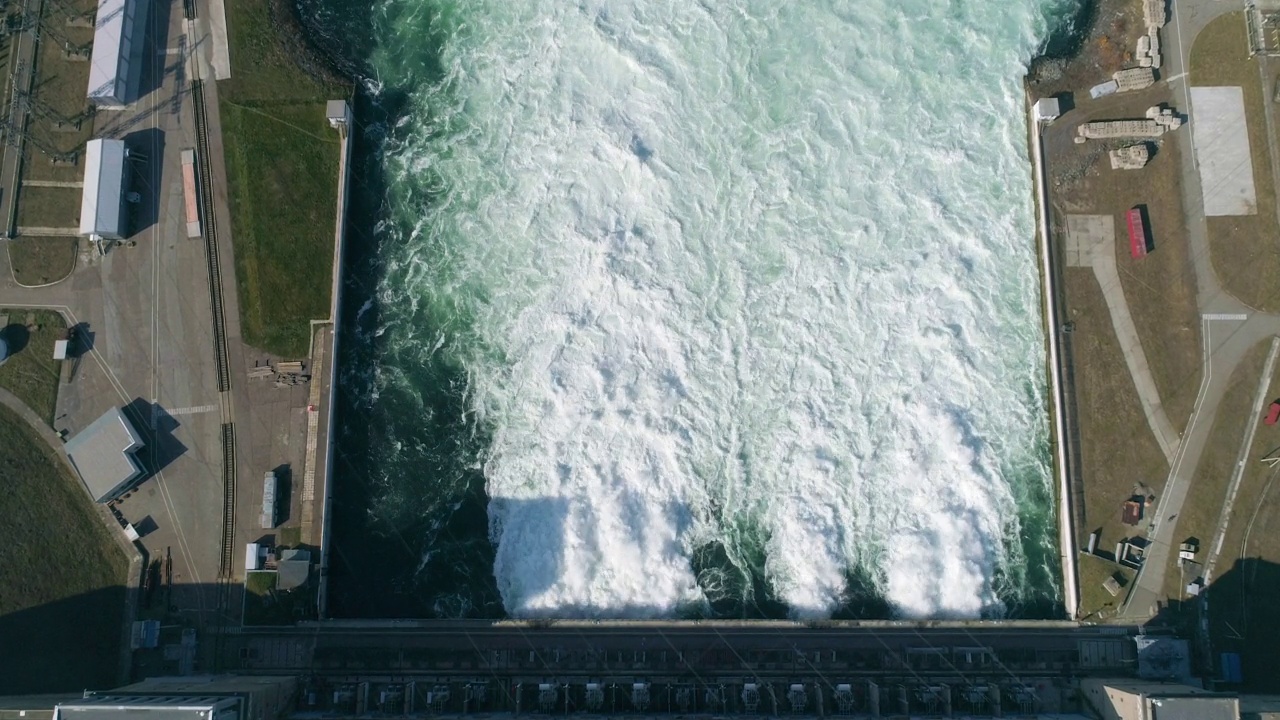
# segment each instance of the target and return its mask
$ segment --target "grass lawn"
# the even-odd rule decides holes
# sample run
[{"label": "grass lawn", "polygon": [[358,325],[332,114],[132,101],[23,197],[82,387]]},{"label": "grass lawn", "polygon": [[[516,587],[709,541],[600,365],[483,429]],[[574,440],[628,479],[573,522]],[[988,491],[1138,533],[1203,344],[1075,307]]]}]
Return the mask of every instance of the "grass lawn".
[{"label": "grass lawn", "polygon": [[305,103],[258,108],[222,102],[223,135],[232,139],[226,147],[242,330],[247,343],[286,357],[303,357],[309,348],[310,320],[329,316],[338,157],[337,138],[327,124],[322,103]]},{"label": "grass lawn", "polygon": [[1123,537],[1134,535],[1135,529],[1121,523],[1122,503],[1133,495],[1135,483],[1142,483],[1157,491],[1163,486],[1170,468],[1143,414],[1133,381],[1126,368],[1102,293],[1090,268],[1068,268],[1065,275],[1067,317],[1076,324],[1072,336],[1081,440],[1085,525],[1076,528],[1079,547],[1086,547],[1091,532],[1101,530],[1099,548],[1110,549]]},{"label": "grass lawn", "polygon": [[315,595],[310,583],[286,592],[277,591],[277,572],[248,572],[245,585],[244,625],[289,625],[299,620],[314,619]]},{"label": "grass lawn", "polygon": [[35,286],[52,283],[66,278],[74,269],[77,256],[78,240],[74,238],[42,237],[24,237],[6,243],[14,278],[22,285]]},{"label": "grass lawn", "polygon": [[113,687],[116,681],[128,562],[93,509],[86,493],[31,428],[9,410],[0,405],[0,477],[4,478],[4,491],[0,493],[0,548],[0,635],[6,648],[21,648],[21,652],[0,652],[0,694],[51,692]]},{"label": "grass lawn", "polygon": [[301,542],[301,528],[297,527],[281,527],[278,532],[278,545],[282,548],[296,548],[300,546]]},{"label": "grass lawn", "polygon": [[1196,86],[1242,86],[1249,143],[1253,161],[1253,176],[1257,201],[1257,214],[1249,216],[1209,217],[1207,223],[1212,261],[1225,290],[1252,307],[1273,312],[1280,311],[1280,244],[1277,240],[1277,220],[1273,172],[1270,160],[1262,84],[1258,60],[1249,57],[1245,25],[1240,11],[1214,19],[1198,36],[1192,48],[1190,63],[1192,83]]},{"label": "grass lawn", "polygon": [[309,348],[310,319],[328,318],[332,275],[333,236],[338,176],[338,136],[325,119],[325,101],[350,97],[351,87],[303,69],[296,57],[308,57],[307,49],[279,28],[292,24],[291,10],[279,0],[245,0],[227,4],[233,78],[219,82],[220,112],[225,149],[243,338],[247,343],[284,357],[302,357]]},{"label": "grass lawn", "polygon": [[55,312],[0,309],[0,314],[9,314],[8,326],[0,329],[5,335],[10,348],[11,357],[0,367],[0,386],[14,394],[50,425],[54,417],[61,364],[53,359],[53,345],[60,338],[66,326],[61,316]]},{"label": "grass lawn", "polygon": [[[1125,599],[1128,584],[1134,579],[1134,571],[1109,560],[1082,552],[1078,557],[1078,567],[1081,599],[1080,614],[1083,619],[1091,621],[1103,621],[1114,616]],[[1115,597],[1104,589],[1103,584],[1106,579],[1113,576],[1120,582],[1121,590]]]}]

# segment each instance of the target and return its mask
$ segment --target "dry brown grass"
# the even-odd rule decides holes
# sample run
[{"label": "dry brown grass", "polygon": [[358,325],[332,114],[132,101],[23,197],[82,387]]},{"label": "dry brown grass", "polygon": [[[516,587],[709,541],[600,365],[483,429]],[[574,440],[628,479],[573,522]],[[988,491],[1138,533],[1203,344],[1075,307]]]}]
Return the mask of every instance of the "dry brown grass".
[{"label": "dry brown grass", "polygon": [[0,694],[78,691],[86,687],[112,687],[116,682],[128,563],[97,514],[83,487],[53,454],[45,441],[7,407],[0,406],[0,476],[5,479],[5,490],[0,495],[0,548],[0,634],[6,651],[0,653]]},{"label": "dry brown grass", "polygon": [[1072,337],[1081,442],[1085,503],[1085,525],[1077,528],[1078,543],[1084,548],[1092,531],[1101,530],[1100,548],[1109,548],[1122,537],[1132,534],[1132,529],[1122,524],[1120,517],[1122,503],[1132,495],[1134,484],[1140,482],[1152,487],[1161,487],[1169,468],[1142,411],[1135,386],[1125,366],[1122,352],[1114,333],[1104,298],[1091,268],[1070,268],[1064,273],[1067,316],[1076,325]]},{"label": "dry brown grass", "polygon": [[1191,52],[1191,78],[1195,86],[1240,86],[1243,92],[1248,136],[1253,160],[1253,176],[1257,201],[1257,215],[1207,218],[1208,236],[1213,265],[1225,290],[1253,308],[1274,312],[1280,311],[1280,243],[1277,238],[1275,189],[1270,158],[1261,73],[1258,61],[1249,57],[1243,15],[1237,12],[1222,16],[1209,24],[1196,39]]},{"label": "dry brown grass", "polygon": [[[1054,184],[1053,199],[1056,208],[1063,212],[1112,215],[1115,222],[1117,266],[1126,299],[1160,397],[1173,427],[1181,433],[1191,414],[1200,382],[1200,329],[1191,256],[1185,226],[1181,193],[1181,154],[1186,146],[1187,131],[1176,132],[1151,145],[1156,151],[1147,167],[1139,171],[1111,170],[1104,143],[1073,144],[1069,139],[1078,124],[1089,120],[1140,117],[1148,106],[1168,100],[1168,88],[1154,87],[1147,91],[1082,103],[1071,115],[1054,125],[1048,160]],[[1144,259],[1134,260],[1130,255],[1123,213],[1138,205],[1146,206],[1154,247]]]},{"label": "dry brown grass", "polygon": [[74,228],[78,227],[81,207],[81,191],[76,188],[22,186],[18,194],[18,204],[17,223],[19,227],[45,227]]},{"label": "dry brown grass", "polygon": [[18,283],[29,286],[45,285],[64,279],[74,270],[77,256],[78,238],[44,237],[22,237],[6,243],[12,271]]},{"label": "dry brown grass", "polygon": [[[1280,625],[1274,621],[1280,611],[1280,467],[1272,468],[1260,462],[1261,458],[1280,453],[1280,426],[1260,424],[1246,462],[1245,472],[1237,492],[1221,552],[1217,560],[1210,589],[1209,618],[1210,637],[1213,652],[1241,652],[1243,657],[1246,684],[1255,690],[1273,692],[1280,688],[1280,678],[1273,659],[1274,649],[1280,642]],[[1280,397],[1280,379],[1273,376],[1267,398],[1272,400]],[[1204,557],[1212,547],[1213,538],[1204,538]]]},{"label": "dry brown grass", "polygon": [[[68,26],[60,11],[50,4],[44,6],[45,23],[52,31],[46,30],[42,35],[35,66],[36,75],[32,91],[32,114],[27,124],[31,140],[24,148],[23,179],[66,181],[80,180],[83,173],[83,146],[92,135],[92,118],[84,118],[78,131],[55,130],[55,121],[82,118],[89,106],[86,95],[89,75],[89,63],[85,61],[71,61],[63,55],[63,41],[69,42],[73,47],[89,45],[94,37],[92,28]],[[74,164],[51,164],[48,153],[78,153],[78,161]],[[66,7],[72,12],[88,12],[97,4],[89,0],[67,0]],[[18,199],[21,214],[22,200]]]},{"label": "dry brown grass", "polygon": [[[1190,538],[1198,539],[1202,549],[1201,559],[1206,557],[1219,519],[1242,440],[1252,419],[1252,404],[1269,349],[1270,340],[1253,347],[1243,358],[1232,374],[1228,388],[1221,401],[1204,451],[1192,480],[1184,503],[1177,519],[1177,534],[1174,539],[1180,543]],[[1185,584],[1176,565],[1177,556],[1173,553],[1165,578],[1165,597],[1182,600]]]},{"label": "dry brown grass", "polygon": [[[1262,458],[1280,454],[1280,425],[1270,426],[1260,423],[1246,463],[1246,470],[1238,490],[1218,566],[1224,569],[1238,558],[1257,557],[1280,563],[1280,482],[1273,482],[1280,474],[1280,466],[1272,468],[1262,463]],[[1280,399],[1280,375],[1272,378],[1267,401]]]},{"label": "dry brown grass", "polygon": [[[1134,571],[1102,557],[1081,553],[1078,560],[1079,585],[1081,598],[1079,612],[1083,620],[1101,621],[1113,617],[1124,601],[1127,587],[1134,577]],[[1112,575],[1119,579],[1122,590],[1117,596],[1111,596],[1103,587],[1103,582]]]},{"label": "dry brown grass", "polygon": [[[62,337],[66,327],[63,317],[56,312],[0,308],[0,314],[8,315],[8,324],[2,328],[8,335],[10,357],[0,368],[0,387],[9,391],[49,424],[53,424],[58,390],[60,362],[53,360],[53,350],[56,341]],[[21,345],[15,349],[15,332]]]}]

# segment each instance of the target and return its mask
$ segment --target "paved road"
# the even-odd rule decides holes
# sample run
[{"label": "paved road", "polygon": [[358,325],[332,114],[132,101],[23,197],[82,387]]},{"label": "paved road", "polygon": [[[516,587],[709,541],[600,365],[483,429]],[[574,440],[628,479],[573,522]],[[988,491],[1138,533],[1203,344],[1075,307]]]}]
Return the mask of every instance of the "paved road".
[{"label": "paved road", "polygon": [[30,288],[16,284],[6,252],[0,252],[0,306],[52,308],[81,328],[91,344],[72,383],[59,389],[57,428],[76,433],[111,406],[123,407],[148,442],[143,460],[155,472],[118,509],[135,524],[149,517],[157,528],[142,540],[153,558],[172,553],[176,604],[199,611],[213,607],[207,587],[217,573],[222,516],[207,509],[221,507],[220,425],[217,413],[195,412],[216,403],[218,395],[211,356],[212,326],[202,243],[187,239],[182,199],[180,151],[194,144],[184,54],[199,44],[199,34],[189,39],[180,4],[167,0],[152,4],[144,80],[142,99],[125,109],[99,112],[95,118],[94,136],[124,138],[136,155],[130,176],[143,201],[131,210],[135,247],[116,246],[105,255],[85,251],[70,278],[46,287]]},{"label": "paved road", "polygon": [[[1194,152],[1183,152],[1183,206],[1197,288],[1197,304],[1202,315],[1203,361],[1202,382],[1192,416],[1183,437],[1155,513],[1146,560],[1121,611],[1121,617],[1135,620],[1151,616],[1156,610],[1156,604],[1164,599],[1163,585],[1177,539],[1177,519],[1191,484],[1233,371],[1251,348],[1280,334],[1280,316],[1255,311],[1224,291],[1212,266],[1200,181]],[[1214,18],[1240,9],[1238,4],[1211,0],[1173,0],[1170,22],[1162,33],[1166,62],[1163,72],[1168,79],[1179,111],[1194,118],[1188,73],[1190,44],[1198,33]],[[1195,145],[1188,127],[1180,135],[1188,145]]]}]

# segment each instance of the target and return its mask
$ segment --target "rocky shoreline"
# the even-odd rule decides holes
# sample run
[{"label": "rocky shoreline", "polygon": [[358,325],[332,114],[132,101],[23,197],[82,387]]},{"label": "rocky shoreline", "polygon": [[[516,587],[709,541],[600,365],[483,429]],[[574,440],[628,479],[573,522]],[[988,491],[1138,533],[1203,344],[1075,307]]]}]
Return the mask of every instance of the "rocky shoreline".
[{"label": "rocky shoreline", "polygon": [[1084,0],[1081,9],[1069,27],[1059,35],[1050,37],[1043,53],[1030,63],[1026,79],[1029,94],[1035,99],[1083,89],[1110,78],[1112,73],[1134,63],[1133,53],[1138,37],[1145,33],[1140,0]]}]

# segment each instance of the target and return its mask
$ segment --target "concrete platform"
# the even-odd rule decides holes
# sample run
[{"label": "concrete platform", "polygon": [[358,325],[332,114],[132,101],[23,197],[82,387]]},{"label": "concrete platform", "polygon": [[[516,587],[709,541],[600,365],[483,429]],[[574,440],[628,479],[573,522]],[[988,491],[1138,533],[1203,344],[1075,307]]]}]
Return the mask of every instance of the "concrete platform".
[{"label": "concrete platform", "polygon": [[1257,203],[1253,175],[1252,159],[1247,131],[1242,87],[1194,87],[1190,89],[1194,116],[1191,124],[1206,216],[1230,216],[1257,214]]},{"label": "concrete platform", "polygon": [[1108,215],[1074,215],[1067,215],[1067,235],[1064,247],[1067,267],[1092,267],[1100,253],[1114,252],[1114,218]]}]

